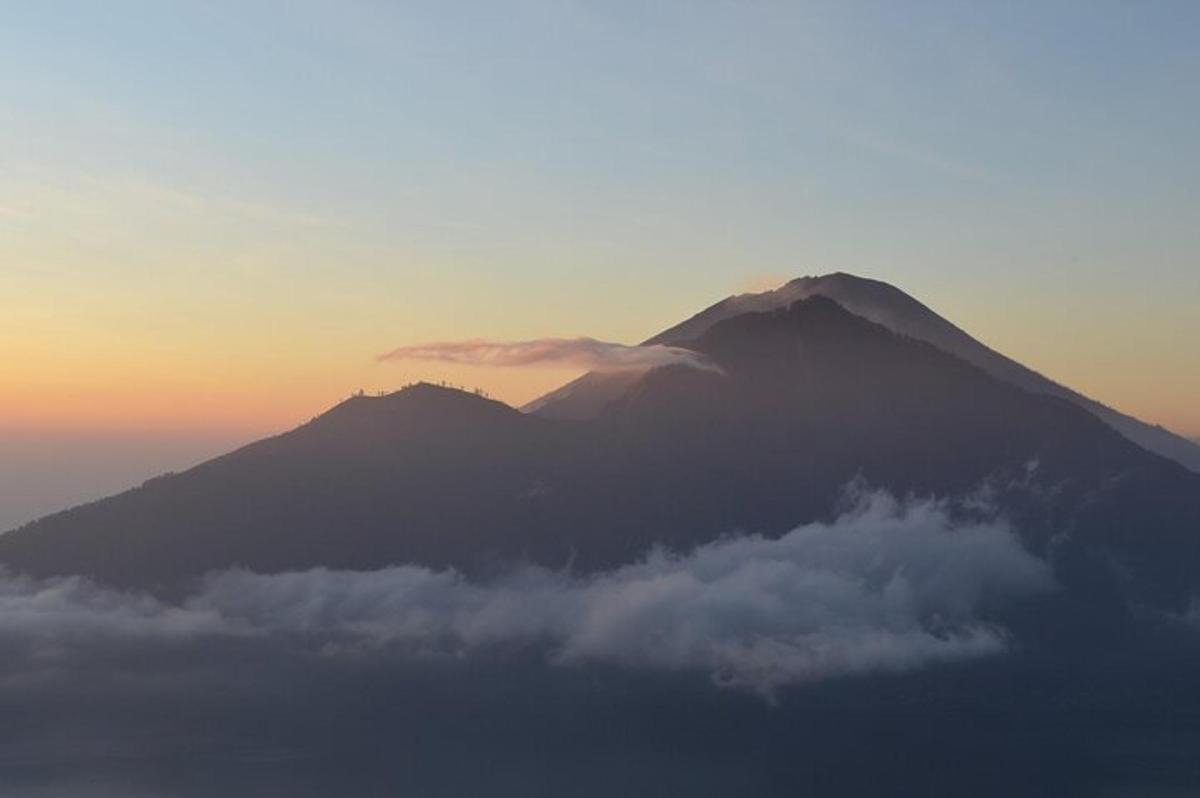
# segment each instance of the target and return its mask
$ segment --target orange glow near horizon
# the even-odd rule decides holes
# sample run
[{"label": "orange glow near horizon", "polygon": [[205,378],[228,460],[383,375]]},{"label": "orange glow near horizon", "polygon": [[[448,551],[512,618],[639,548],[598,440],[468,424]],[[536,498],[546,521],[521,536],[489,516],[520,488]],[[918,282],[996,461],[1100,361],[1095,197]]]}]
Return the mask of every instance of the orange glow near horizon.
[{"label": "orange glow near horizon", "polygon": [[[587,319],[576,323],[567,302],[530,316],[511,300],[470,320],[465,304],[454,317],[445,313],[459,306],[434,302],[425,316],[420,305],[408,302],[398,324],[385,301],[358,300],[349,307],[190,307],[185,303],[117,304],[92,294],[86,303],[16,304],[0,334],[8,360],[0,376],[0,432],[163,433],[232,435],[249,438],[291,429],[357,391],[389,391],[418,380],[481,388],[494,398],[517,407],[577,377],[581,369],[557,367],[503,368],[424,362],[377,362],[375,356],[397,345],[422,341],[487,336],[500,329],[508,339],[593,332]],[[989,345],[1067,385],[1127,413],[1188,436],[1200,436],[1200,413],[1193,399],[1200,394],[1200,369],[1183,367],[1178,352],[1158,342],[1185,337],[1189,321],[1181,314],[1163,314],[1156,323],[1135,330],[1115,329],[1095,315],[1029,307],[1019,320],[984,298],[956,301],[912,293]],[[688,316],[719,298],[719,289],[707,295],[693,289],[654,312],[651,299],[602,335],[615,340],[636,341]],[[586,306],[591,318],[605,318],[606,306],[622,307],[615,298]],[[763,286],[764,278],[730,282],[729,291]],[[1045,316],[1045,330],[1037,321],[1038,312]],[[314,326],[312,318],[331,319]]]},{"label": "orange glow near horizon", "polygon": [[[141,370],[130,365],[106,375],[100,366],[75,372],[10,368],[0,379],[0,432],[90,433],[160,433],[242,435],[251,437],[287,430],[312,418],[360,389],[370,394],[393,391],[413,381],[442,382],[470,389],[481,388],[493,398],[516,407],[562,385],[582,372],[576,368],[494,368],[441,363],[374,363],[361,358],[357,363],[329,369],[326,374],[306,374],[301,369],[255,368],[253,364],[179,374],[149,366]],[[1200,428],[1189,425],[1195,408],[1186,398],[1157,394],[1152,383],[1140,383],[1137,374],[1103,375],[1093,380],[1062,381],[1107,402],[1118,409],[1167,426],[1183,436],[1200,437]],[[1113,401],[1114,395],[1134,401]]]},{"label": "orange glow near horizon", "polygon": [[444,382],[469,389],[481,388],[493,398],[518,407],[579,375],[579,369],[511,369],[470,367],[440,364],[369,364],[324,378],[282,372],[264,373],[238,381],[220,381],[216,375],[191,375],[187,378],[165,378],[160,374],[125,373],[120,381],[103,381],[95,375],[80,375],[73,379],[35,379],[36,375],[11,375],[0,381],[0,432],[106,433],[177,432],[257,435],[282,431],[309,420],[360,389],[370,394],[393,391],[413,381]]}]

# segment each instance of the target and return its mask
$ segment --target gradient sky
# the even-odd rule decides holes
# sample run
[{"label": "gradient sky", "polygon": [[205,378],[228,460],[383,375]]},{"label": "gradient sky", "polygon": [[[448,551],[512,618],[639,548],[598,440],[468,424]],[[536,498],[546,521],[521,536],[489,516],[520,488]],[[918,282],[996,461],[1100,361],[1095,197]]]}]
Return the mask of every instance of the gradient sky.
[{"label": "gradient sky", "polygon": [[0,347],[0,527],[302,421],[356,389],[389,389],[415,378],[450,378],[520,403],[572,376],[561,370],[490,370],[376,362],[373,355],[413,342],[483,336],[504,339],[577,334],[634,343],[734,291],[765,287],[794,276],[843,270],[894,282],[997,349],[1118,409],[1200,436],[1200,4],[1192,2],[466,3],[0,2]]}]

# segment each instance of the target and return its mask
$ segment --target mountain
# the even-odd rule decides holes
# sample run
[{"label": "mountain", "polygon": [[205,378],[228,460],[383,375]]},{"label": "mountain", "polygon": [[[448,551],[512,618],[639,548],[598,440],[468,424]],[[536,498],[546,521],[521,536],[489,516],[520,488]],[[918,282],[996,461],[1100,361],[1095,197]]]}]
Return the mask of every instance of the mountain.
[{"label": "mountain", "polygon": [[643,375],[638,369],[610,372],[589,372],[561,387],[523,406],[522,411],[544,418],[566,420],[583,420],[595,418],[601,415],[608,404],[624,395]]},{"label": "mountain", "polygon": [[776,310],[745,313],[716,322],[688,343],[720,367],[721,373],[673,365],[643,373],[593,420],[545,419],[472,394],[421,384],[383,397],[352,397],[306,425],[108,499],[58,513],[0,536],[0,564],[36,575],[79,573],[122,586],[166,589],[213,569],[241,566],[265,572],[317,567],[365,569],[412,562],[484,575],[518,561],[591,571],[629,562],[656,545],[681,550],[740,530],[772,536],[838,511],[846,484],[856,481],[904,494],[962,497],[961,512],[971,512],[981,495],[1015,521],[1028,548],[1051,559],[1062,580],[1091,596],[1120,595],[1150,604],[1182,608],[1200,583],[1200,476],[1135,445],[1071,402],[1022,390],[947,352],[851,313],[833,300],[816,295]]},{"label": "mountain", "polygon": [[[985,346],[915,299],[887,283],[841,273],[798,278],[775,290],[731,296],[646,341],[645,345],[687,346],[719,322],[745,313],[772,310],[815,295],[833,299],[852,313],[880,324],[895,332],[932,344],[975,365],[995,377],[1029,391],[1056,396],[1084,408],[1139,446],[1175,461],[1195,472],[1200,472],[1200,446],[1165,429],[1133,418],[1061,385]],[[527,405],[524,410],[553,418],[588,418],[625,392],[631,382],[629,376],[591,373]]]},{"label": "mountain", "polygon": [[546,424],[500,403],[453,389],[420,384],[383,397],[355,396],[295,430],[250,445],[181,473],[155,478],[128,492],[53,515],[0,537],[0,558],[29,573],[84,573],[121,585],[151,586],[234,564],[268,572],[311,567],[367,568],[391,562],[418,561],[439,565],[463,563],[474,548],[517,556],[502,544],[490,546],[487,531],[504,512],[494,504],[516,496],[509,509],[510,536],[526,521],[521,509],[535,506],[518,498],[534,489],[539,471],[564,458],[553,455]]}]

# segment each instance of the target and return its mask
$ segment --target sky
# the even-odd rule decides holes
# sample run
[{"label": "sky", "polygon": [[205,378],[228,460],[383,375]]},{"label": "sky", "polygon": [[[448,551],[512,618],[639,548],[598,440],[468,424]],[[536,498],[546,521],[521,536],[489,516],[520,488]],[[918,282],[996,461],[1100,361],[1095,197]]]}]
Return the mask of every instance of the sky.
[{"label": "sky", "polygon": [[1191,2],[698,2],[692,3],[458,2],[0,2],[0,352],[0,529],[298,424],[356,390],[388,390],[415,379],[450,379],[519,404],[571,378],[571,368],[490,368],[376,359],[378,354],[430,341],[584,336],[634,344],[729,294],[837,269],[893,282],[996,349],[1115,408],[1200,437],[1200,140],[1200,6]]}]

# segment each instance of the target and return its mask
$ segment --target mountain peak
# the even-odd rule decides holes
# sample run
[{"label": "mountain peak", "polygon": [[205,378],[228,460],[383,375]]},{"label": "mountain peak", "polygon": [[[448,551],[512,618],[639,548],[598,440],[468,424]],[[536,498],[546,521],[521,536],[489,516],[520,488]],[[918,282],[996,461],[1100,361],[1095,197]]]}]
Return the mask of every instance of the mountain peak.
[{"label": "mountain peak", "polygon": [[[967,361],[996,378],[1031,392],[1056,396],[1084,408],[1130,440],[1147,449],[1200,473],[1200,449],[1195,442],[1117,411],[1065,387],[986,346],[913,297],[887,282],[840,271],[794,278],[774,290],[730,296],[644,342],[644,344],[692,347],[714,326],[739,316],[777,310],[819,295],[837,303],[846,311],[906,337],[918,339]],[[546,417],[587,418],[624,394],[630,386],[599,376],[587,375],[526,407]]]},{"label": "mountain peak", "polygon": [[452,424],[477,419],[482,420],[519,415],[517,411],[503,403],[486,397],[481,392],[427,382],[418,382],[389,393],[371,395],[359,392],[314,419],[308,426],[325,427],[352,424],[369,424],[392,423],[398,420],[419,423]]},{"label": "mountain peak", "polygon": [[795,278],[783,284],[780,288],[790,285],[804,285],[820,283],[882,283],[877,280],[866,278],[844,271],[835,271],[824,274],[806,275]]},{"label": "mountain peak", "polygon": [[777,288],[762,292],[740,294],[728,297],[677,325],[648,340],[645,344],[683,345],[698,338],[714,325],[726,319],[746,313],[761,312],[787,307],[797,301],[820,295],[836,301],[851,312],[890,327],[900,315],[910,319],[923,313],[938,318],[923,305],[897,288],[884,282],[839,271],[826,274],[803,276],[789,281]]},{"label": "mountain peak", "polygon": [[730,361],[759,360],[765,358],[774,362],[791,362],[791,357],[785,353],[796,348],[797,341],[802,342],[808,351],[822,350],[837,353],[854,361],[859,356],[863,346],[890,346],[898,336],[893,330],[851,312],[835,300],[823,295],[816,294],[799,299],[786,305],[762,311],[744,313],[716,323],[690,345],[707,354],[723,367],[734,365]]}]

